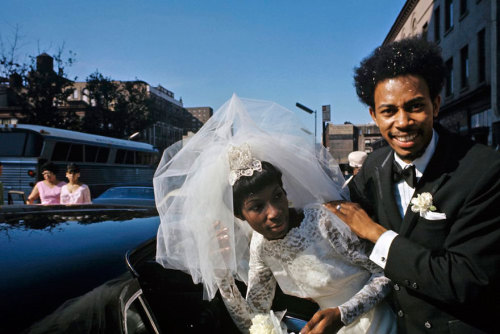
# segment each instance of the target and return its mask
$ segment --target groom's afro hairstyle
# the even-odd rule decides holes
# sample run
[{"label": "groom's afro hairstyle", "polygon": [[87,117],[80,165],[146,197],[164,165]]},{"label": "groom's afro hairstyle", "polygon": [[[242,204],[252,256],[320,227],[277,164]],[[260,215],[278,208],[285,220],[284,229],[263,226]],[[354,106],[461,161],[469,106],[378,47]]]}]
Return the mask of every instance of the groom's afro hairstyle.
[{"label": "groom's afro hairstyle", "polygon": [[276,183],[283,188],[282,177],[282,173],[270,163],[265,161],[261,161],[262,165],[262,172],[255,171],[252,176],[243,176],[238,179],[233,186],[233,211],[235,216],[242,217],[242,209],[245,199],[252,194],[260,191],[267,186]]},{"label": "groom's afro hairstyle", "polygon": [[358,68],[355,68],[354,83],[359,100],[374,109],[374,92],[377,84],[385,79],[392,78],[404,75],[417,75],[422,77],[426,82],[428,86],[431,99],[434,99],[440,92],[443,86],[446,74],[446,68],[443,61],[440,48],[435,44],[418,37],[414,37],[394,42],[376,48],[373,53],[363,60]]}]

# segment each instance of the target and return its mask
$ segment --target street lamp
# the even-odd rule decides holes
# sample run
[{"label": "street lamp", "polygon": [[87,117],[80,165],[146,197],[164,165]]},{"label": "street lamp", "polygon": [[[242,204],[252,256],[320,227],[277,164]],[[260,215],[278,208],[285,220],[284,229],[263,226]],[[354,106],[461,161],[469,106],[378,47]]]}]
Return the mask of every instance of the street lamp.
[{"label": "street lamp", "polygon": [[315,118],[314,121],[315,124],[314,125],[315,132],[314,135],[314,143],[316,143],[317,131],[317,126],[316,128],[317,120],[317,113],[315,109],[313,112],[313,110],[305,106],[300,103],[297,102],[296,105],[299,108],[307,112],[307,113],[312,114],[314,113]]},{"label": "street lamp", "polygon": [[140,133],[141,132],[136,132],[134,133],[128,137],[128,140],[131,140],[137,137]]}]

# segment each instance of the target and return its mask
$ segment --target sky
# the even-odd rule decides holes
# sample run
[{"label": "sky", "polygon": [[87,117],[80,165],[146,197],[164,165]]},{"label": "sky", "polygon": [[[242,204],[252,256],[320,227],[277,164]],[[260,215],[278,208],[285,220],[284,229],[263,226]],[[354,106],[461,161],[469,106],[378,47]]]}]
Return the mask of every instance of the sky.
[{"label": "sky", "polygon": [[321,106],[331,105],[331,123],[342,124],[347,121],[357,124],[371,123],[368,108],[359,102],[353,86],[353,72],[355,67],[378,46],[383,42],[404,4],[405,0],[266,0],[87,0],[83,1],[53,0],[2,0],[0,15],[0,37],[5,51],[11,43],[17,27],[19,34],[18,60],[25,61],[27,56],[45,52],[54,55],[63,44],[66,57],[72,50],[76,55],[74,65],[66,69],[70,78],[82,81],[97,70],[105,76],[117,80],[142,80],[153,86],[161,85],[174,93],[176,99],[182,98],[185,107],[209,106],[216,110],[235,93],[240,97],[273,101],[295,112],[310,131],[314,132],[314,116],[295,107],[296,101],[317,111],[318,137],[321,127]]}]

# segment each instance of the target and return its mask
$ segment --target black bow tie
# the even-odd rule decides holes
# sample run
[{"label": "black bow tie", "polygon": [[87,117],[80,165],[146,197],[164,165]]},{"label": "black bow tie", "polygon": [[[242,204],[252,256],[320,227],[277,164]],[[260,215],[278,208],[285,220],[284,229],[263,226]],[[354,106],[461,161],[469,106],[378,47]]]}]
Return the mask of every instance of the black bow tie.
[{"label": "black bow tie", "polygon": [[405,180],[408,185],[413,188],[414,188],[417,183],[416,174],[414,165],[411,165],[403,169],[401,167],[396,161],[394,161],[393,168],[393,181],[396,183],[400,182],[401,180]]}]

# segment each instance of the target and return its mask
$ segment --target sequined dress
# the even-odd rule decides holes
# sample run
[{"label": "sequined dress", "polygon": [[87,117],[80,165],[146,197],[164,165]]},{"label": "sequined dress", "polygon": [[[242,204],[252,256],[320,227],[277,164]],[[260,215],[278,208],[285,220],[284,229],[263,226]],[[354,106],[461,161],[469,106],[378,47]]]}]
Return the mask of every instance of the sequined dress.
[{"label": "sequined dress", "polygon": [[267,240],[257,232],[253,233],[250,250],[249,279],[246,301],[237,290],[231,277],[227,277],[219,284],[222,297],[234,321],[242,332],[247,332],[251,324],[252,315],[258,313],[267,313],[271,306],[277,282],[285,293],[294,296],[313,299],[322,308],[340,307],[342,322],[346,325],[337,333],[396,333],[396,325],[394,315],[386,303],[382,301],[390,290],[390,281],[384,276],[380,268],[371,262],[365,253],[363,244],[341,220],[318,203],[304,208],[304,219],[298,227],[292,228],[282,240]]}]

